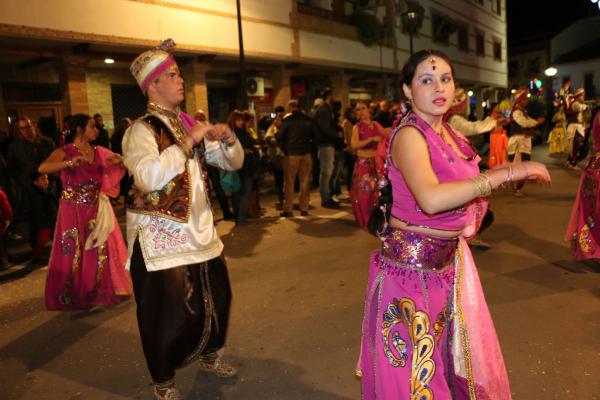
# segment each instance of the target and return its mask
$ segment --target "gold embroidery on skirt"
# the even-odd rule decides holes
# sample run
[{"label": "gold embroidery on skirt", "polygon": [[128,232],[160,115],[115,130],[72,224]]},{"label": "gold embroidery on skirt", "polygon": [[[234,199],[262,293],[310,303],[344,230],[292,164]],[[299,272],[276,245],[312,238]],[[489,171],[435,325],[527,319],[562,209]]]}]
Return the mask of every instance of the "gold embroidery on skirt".
[{"label": "gold embroidery on skirt", "polygon": [[587,224],[584,224],[583,228],[581,230],[578,238],[578,242],[580,249],[584,252],[588,253],[592,253],[594,250],[590,236],[590,232],[589,228]]},{"label": "gold embroidery on skirt", "polygon": [[389,347],[389,335],[395,325],[402,322],[408,330],[412,348],[411,385],[411,399],[432,400],[434,396],[429,384],[435,373],[436,366],[432,358],[435,346],[434,339],[429,332],[431,326],[428,314],[423,311],[417,311],[414,301],[409,298],[402,298],[389,304],[384,316],[383,328],[384,350],[388,359],[393,366],[404,366],[407,358],[406,343],[396,331],[392,336],[392,344],[401,356],[397,357],[392,353]]},{"label": "gold embroidery on skirt", "polygon": [[76,226],[72,228],[64,231],[61,237],[61,248],[63,255],[73,255],[71,273],[65,283],[63,294],[58,296],[60,303],[66,305],[71,305],[73,300],[72,297],[72,290],[74,281],[74,277],[80,268],[81,260],[81,250],[79,230]]}]

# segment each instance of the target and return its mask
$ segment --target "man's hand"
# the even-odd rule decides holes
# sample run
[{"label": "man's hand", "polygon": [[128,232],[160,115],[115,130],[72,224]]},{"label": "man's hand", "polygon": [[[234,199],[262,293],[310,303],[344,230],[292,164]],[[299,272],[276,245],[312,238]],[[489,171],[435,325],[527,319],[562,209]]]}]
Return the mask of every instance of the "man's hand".
[{"label": "man's hand", "polygon": [[235,136],[234,132],[230,129],[228,125],[224,124],[218,124],[214,125],[206,123],[198,123],[191,129],[190,135],[194,141],[194,145],[197,145],[205,138],[210,141],[216,141],[223,140],[228,142],[232,141]]}]

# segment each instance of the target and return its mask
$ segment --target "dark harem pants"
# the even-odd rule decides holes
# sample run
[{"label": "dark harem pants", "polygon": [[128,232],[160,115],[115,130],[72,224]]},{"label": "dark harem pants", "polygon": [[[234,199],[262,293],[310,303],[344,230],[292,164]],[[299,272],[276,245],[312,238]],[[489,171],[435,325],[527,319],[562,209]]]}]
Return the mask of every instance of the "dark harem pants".
[{"label": "dark harem pants", "polygon": [[150,272],[146,270],[139,242],[136,238],[131,261],[131,274],[137,307],[137,319],[145,358],[154,383],[162,383],[174,378],[175,369],[201,358],[214,358],[214,354],[223,347],[226,335],[231,298],[231,290],[226,265],[222,256],[203,263]]}]

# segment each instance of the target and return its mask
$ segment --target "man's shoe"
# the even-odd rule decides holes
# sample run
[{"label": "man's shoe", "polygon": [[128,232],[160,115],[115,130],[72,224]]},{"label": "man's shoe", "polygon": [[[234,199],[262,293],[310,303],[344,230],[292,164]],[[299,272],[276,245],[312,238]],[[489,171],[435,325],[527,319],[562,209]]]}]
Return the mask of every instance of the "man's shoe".
[{"label": "man's shoe", "polygon": [[332,195],[331,200],[332,201],[339,204],[340,202],[340,200],[338,196],[336,195]]},{"label": "man's shoe", "polygon": [[280,213],[280,216],[283,217],[288,218],[293,217],[293,212],[289,211],[284,211]]},{"label": "man's shoe", "polygon": [[227,378],[234,377],[237,373],[237,369],[231,365],[223,361],[219,355],[214,361],[206,360],[201,359],[198,363],[200,370],[212,373],[218,377],[223,378]]},{"label": "man's shoe", "polygon": [[337,203],[332,200],[329,200],[325,202],[322,202],[322,207],[326,208],[335,209],[339,209],[340,207],[339,203]]},{"label": "man's shoe", "polygon": [[183,394],[180,389],[176,387],[173,381],[169,381],[161,384],[154,384],[154,395],[156,400],[184,400]]},{"label": "man's shoe", "polygon": [[307,211],[302,211],[300,212],[301,216],[309,216],[309,212]]}]

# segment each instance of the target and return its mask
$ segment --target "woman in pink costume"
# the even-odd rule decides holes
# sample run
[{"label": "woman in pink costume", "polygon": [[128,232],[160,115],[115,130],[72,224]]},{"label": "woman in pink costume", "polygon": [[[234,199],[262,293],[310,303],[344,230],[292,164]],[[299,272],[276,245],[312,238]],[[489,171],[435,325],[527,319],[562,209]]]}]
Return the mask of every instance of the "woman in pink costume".
[{"label": "woman in pink costume", "polygon": [[351,142],[351,147],[356,150],[356,159],[353,174],[352,190],[350,194],[356,221],[361,228],[366,228],[373,209],[377,206],[378,198],[378,193],[377,186],[378,176],[375,159],[378,144],[384,137],[384,129],[378,122],[372,121],[370,110],[366,103],[359,101],[355,107],[356,114],[360,121],[353,128]]},{"label": "woman in pink costume", "polygon": [[94,147],[89,143],[97,137],[98,133],[93,119],[87,115],[79,114],[73,117],[70,124],[72,142],[54,151],[38,168],[41,173],[60,173],[63,187],[60,201],[53,246],[49,264],[45,298],[47,308],[51,310],[69,310],[86,309],[96,305],[118,303],[128,298],[132,292],[130,280],[125,268],[127,257],[127,250],[117,221],[107,196],[117,197],[119,193],[119,183],[124,174],[120,156],[101,146]]},{"label": "woman in pink costume", "polygon": [[[383,246],[372,254],[367,289],[358,372],[362,377],[363,400],[448,399],[506,400],[512,398],[503,358],[471,254],[464,238],[477,231],[477,221],[486,212],[479,199],[490,194],[492,190],[512,180],[535,179],[549,184],[550,178],[544,166],[538,163],[529,162],[498,168],[481,175],[478,168],[479,157],[462,135],[454,131],[441,119],[452,103],[454,92],[454,74],[446,55],[436,51],[420,51],[412,56],[403,67],[400,80],[404,93],[413,107],[392,134],[389,145],[386,177],[381,179],[380,207],[369,222],[369,228],[381,238]],[[477,200],[478,207],[471,206]]]},{"label": "woman in pink costume", "polygon": [[594,152],[582,174],[576,198],[572,211],[565,238],[566,240],[571,242],[572,250],[577,260],[596,259],[600,259],[600,214],[600,192],[599,188],[600,182],[600,112],[596,111],[595,116],[592,121],[592,141]]}]

